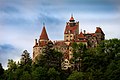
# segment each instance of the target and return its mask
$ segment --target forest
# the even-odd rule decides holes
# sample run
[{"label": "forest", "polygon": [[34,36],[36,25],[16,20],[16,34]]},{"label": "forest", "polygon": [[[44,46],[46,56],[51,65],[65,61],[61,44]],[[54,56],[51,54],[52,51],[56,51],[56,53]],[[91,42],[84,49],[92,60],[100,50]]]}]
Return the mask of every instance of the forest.
[{"label": "forest", "polygon": [[4,70],[1,63],[0,64],[0,80],[120,80],[120,39],[108,39],[110,40],[105,40],[100,43],[96,48],[89,48],[85,45],[81,43],[80,44],[74,43],[72,44],[73,52],[73,57],[70,61],[71,64],[75,64],[73,68],[69,68],[66,70],[62,70],[61,68],[61,64],[63,60],[63,54],[60,52],[54,49],[51,44],[49,44],[44,48],[43,53],[42,55],[37,58],[35,63],[32,62],[32,58],[30,57],[30,53],[26,50],[25,49],[21,55],[21,59],[17,62],[12,59],[8,59],[8,66],[7,64],[8,69]]}]

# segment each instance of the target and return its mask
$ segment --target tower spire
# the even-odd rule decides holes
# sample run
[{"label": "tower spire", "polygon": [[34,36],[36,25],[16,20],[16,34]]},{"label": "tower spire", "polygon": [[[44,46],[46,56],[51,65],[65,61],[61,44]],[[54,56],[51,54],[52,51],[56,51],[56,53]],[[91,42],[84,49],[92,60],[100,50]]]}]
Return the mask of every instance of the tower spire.
[{"label": "tower spire", "polygon": [[75,21],[72,13],[71,16],[71,17],[69,21],[72,22],[74,22]]},{"label": "tower spire", "polygon": [[45,23],[43,21],[43,27],[45,27]]},{"label": "tower spire", "polygon": [[49,40],[45,27],[45,24],[43,22],[43,27],[42,32],[40,36],[40,40]]},{"label": "tower spire", "polygon": [[73,17],[73,13],[72,12],[71,17]]}]

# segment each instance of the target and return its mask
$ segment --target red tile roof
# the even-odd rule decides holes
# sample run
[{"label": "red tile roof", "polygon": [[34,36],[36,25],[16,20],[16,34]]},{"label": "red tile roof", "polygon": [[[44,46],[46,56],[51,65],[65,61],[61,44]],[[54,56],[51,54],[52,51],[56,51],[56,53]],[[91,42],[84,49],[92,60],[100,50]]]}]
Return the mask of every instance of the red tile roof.
[{"label": "red tile roof", "polygon": [[74,42],[89,42],[85,39],[83,40],[77,40]]},{"label": "red tile roof", "polygon": [[68,24],[65,29],[65,30],[64,34],[68,34],[69,32],[73,34],[74,34],[75,30],[77,30],[78,26],[76,26],[70,27]]},{"label": "red tile roof", "polygon": [[45,27],[45,25],[42,30],[42,32],[40,36],[40,41],[41,39],[48,40],[49,40]]},{"label": "red tile roof", "polygon": [[104,34],[101,28],[100,27],[96,27],[96,29],[95,33],[100,33]]},{"label": "red tile roof", "polygon": [[85,37],[81,31],[80,34],[79,33],[78,38],[85,38]]},{"label": "red tile roof", "polygon": [[62,46],[67,46],[64,41],[57,41],[56,40],[55,45]]},{"label": "red tile roof", "polygon": [[41,41],[40,44],[41,47],[46,46],[47,42],[45,41]]}]

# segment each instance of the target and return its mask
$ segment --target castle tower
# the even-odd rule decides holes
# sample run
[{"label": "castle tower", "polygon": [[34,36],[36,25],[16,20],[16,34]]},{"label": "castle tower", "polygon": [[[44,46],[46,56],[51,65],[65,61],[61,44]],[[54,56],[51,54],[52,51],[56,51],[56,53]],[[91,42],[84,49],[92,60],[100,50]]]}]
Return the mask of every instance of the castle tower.
[{"label": "castle tower", "polygon": [[33,48],[33,62],[35,62],[36,57],[41,54],[42,54],[42,50],[45,45],[46,45],[49,40],[45,27],[45,26],[44,24],[41,35],[40,36],[38,42],[36,38],[35,40],[35,44]]},{"label": "castle tower", "polygon": [[95,33],[97,38],[98,44],[103,40],[105,39],[105,35],[101,28],[100,27],[96,27],[96,29]]},{"label": "castle tower", "polygon": [[76,41],[77,40],[77,36],[79,33],[79,22],[75,22],[73,15],[71,15],[71,17],[69,21],[69,22],[66,23],[66,27],[64,33],[64,41],[68,41],[66,42],[71,41]]}]

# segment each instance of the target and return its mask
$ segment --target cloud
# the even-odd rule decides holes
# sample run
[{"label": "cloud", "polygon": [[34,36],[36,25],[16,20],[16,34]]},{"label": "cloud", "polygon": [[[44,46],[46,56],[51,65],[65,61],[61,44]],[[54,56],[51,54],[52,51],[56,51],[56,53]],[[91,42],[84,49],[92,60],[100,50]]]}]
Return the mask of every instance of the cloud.
[{"label": "cloud", "polygon": [[0,8],[0,12],[9,13],[7,14],[14,13],[18,13],[20,11],[18,9],[12,6],[7,6]]},{"label": "cloud", "polygon": [[0,44],[0,64],[1,62],[3,66],[6,70],[7,66],[7,63],[8,59],[12,59],[16,61],[18,61],[20,59],[20,55],[21,55],[19,51],[20,51],[20,50],[16,48],[12,45],[8,44]]}]

